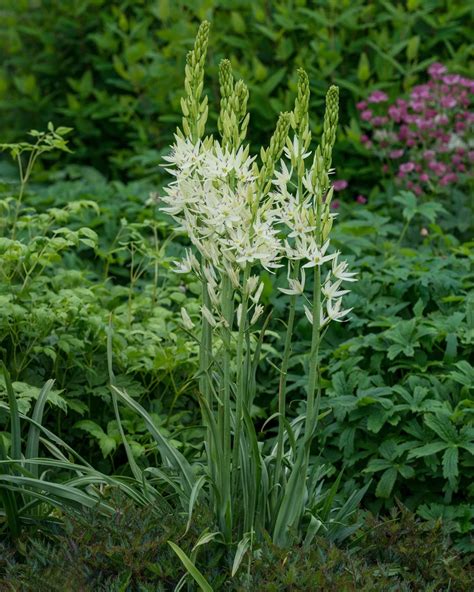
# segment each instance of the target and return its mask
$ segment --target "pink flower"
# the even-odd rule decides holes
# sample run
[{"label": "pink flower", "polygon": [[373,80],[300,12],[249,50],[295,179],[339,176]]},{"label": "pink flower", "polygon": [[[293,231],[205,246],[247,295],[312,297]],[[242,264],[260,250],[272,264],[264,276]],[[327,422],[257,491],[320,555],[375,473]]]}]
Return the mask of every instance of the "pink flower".
[{"label": "pink flower", "polygon": [[370,121],[372,117],[373,113],[370,109],[368,109],[361,112],[361,119],[364,121]]},{"label": "pink flower", "polygon": [[445,84],[450,85],[454,85],[460,82],[462,78],[458,75],[454,74],[449,74],[444,76],[443,77],[442,79]]},{"label": "pink flower", "polygon": [[457,102],[455,98],[451,96],[442,96],[440,100],[441,106],[445,108],[452,108],[456,106]]},{"label": "pink flower", "polygon": [[398,108],[393,105],[391,105],[388,110],[388,114],[391,119],[397,123],[401,121],[402,115],[402,109]]},{"label": "pink flower", "polygon": [[413,188],[413,192],[418,196],[420,196],[423,192],[422,188],[418,185],[414,185]]},{"label": "pink flower", "polygon": [[421,173],[419,177],[419,181],[422,182],[428,182],[429,180],[429,175],[426,173]]},{"label": "pink flower", "polygon": [[373,118],[372,123],[375,126],[382,126],[388,123],[388,118],[383,116],[377,116]]},{"label": "pink flower", "polygon": [[430,87],[426,84],[422,85],[420,85],[413,88],[411,95],[413,98],[420,99],[427,99],[431,98]]},{"label": "pink flower", "polygon": [[369,103],[379,103],[384,102],[388,100],[388,95],[382,91],[378,90],[376,90],[369,95],[368,99],[367,99]]},{"label": "pink flower", "polygon": [[356,200],[359,204],[363,204],[367,203],[367,199],[366,197],[362,195],[358,195],[356,199]]},{"label": "pink flower", "polygon": [[399,170],[401,172],[405,174],[413,171],[414,169],[415,171],[415,165],[414,163],[409,161],[400,165]]},{"label": "pink flower", "polygon": [[341,191],[347,188],[348,184],[349,183],[345,180],[341,179],[339,180],[335,180],[333,183],[333,187],[336,192]]},{"label": "pink flower", "polygon": [[434,160],[428,163],[428,168],[433,171],[436,175],[441,176],[446,172],[447,166],[442,163],[438,161]]},{"label": "pink flower", "polygon": [[419,101],[415,100],[413,101],[411,101],[410,104],[411,108],[415,111],[423,111],[424,107],[425,109],[425,104],[423,101]]},{"label": "pink flower", "polygon": [[439,182],[441,186],[446,186],[457,181],[457,175],[453,173],[448,173],[441,178]]},{"label": "pink flower", "polygon": [[392,159],[397,159],[402,157],[404,153],[405,152],[401,149],[395,149],[397,150],[393,150],[389,153],[389,157]]},{"label": "pink flower", "polygon": [[331,208],[334,209],[338,209],[340,207],[340,203],[339,200],[333,200],[331,203]]},{"label": "pink flower", "polygon": [[428,69],[428,72],[432,78],[437,79],[441,78],[441,77],[447,70],[445,66],[440,63],[432,63]]},{"label": "pink flower", "polygon": [[365,110],[367,106],[367,102],[365,101],[361,101],[357,103],[356,102],[356,106],[359,111],[361,111]]}]

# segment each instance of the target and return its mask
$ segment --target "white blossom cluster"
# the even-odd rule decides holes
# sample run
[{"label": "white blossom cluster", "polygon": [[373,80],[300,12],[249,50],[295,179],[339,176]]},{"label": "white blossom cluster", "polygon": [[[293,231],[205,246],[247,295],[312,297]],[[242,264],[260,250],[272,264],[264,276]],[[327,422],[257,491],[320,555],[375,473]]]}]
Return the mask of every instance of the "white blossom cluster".
[{"label": "white blossom cluster", "polygon": [[[327,263],[331,264],[322,287],[323,306],[320,312],[320,328],[332,320],[341,322],[352,309],[342,309],[342,297],[350,291],[341,287],[342,282],[356,282],[355,273],[348,272],[347,261],[339,261],[340,252],[329,253],[329,232],[336,214],[330,212],[330,200],[332,196],[332,189],[327,193],[320,217],[319,224],[324,241],[321,247],[317,241],[317,212],[315,204],[317,187],[314,183],[314,174],[311,168],[307,170],[302,180],[301,192],[294,191],[293,172],[282,159],[280,165],[280,171],[276,173],[274,182],[275,190],[271,193],[274,203],[275,219],[288,229],[284,246],[283,256],[290,261],[297,261],[301,264],[300,279],[288,278],[289,288],[279,288],[284,293],[290,295],[304,295],[306,278],[305,269],[323,265]],[[285,155],[290,162],[296,162],[298,153],[300,158],[306,159],[312,153],[299,151],[296,135],[293,143],[285,148]],[[308,320],[313,323],[312,311],[305,304],[304,308]]]},{"label": "white blossom cluster", "polygon": [[167,204],[164,210],[180,223],[182,228],[202,255],[221,271],[232,269],[236,273],[247,264],[258,264],[268,270],[278,267],[281,256],[281,243],[274,223],[272,210],[255,203],[256,181],[252,165],[255,158],[248,156],[248,149],[241,148],[236,152],[222,149],[218,142],[206,141],[193,144],[189,138],[184,139],[177,136],[171,155],[164,158],[170,166],[166,170],[176,178],[167,188],[162,200]]},{"label": "white blossom cluster", "polygon": [[[342,308],[342,297],[350,291],[341,288],[342,282],[353,282],[355,274],[347,272],[347,263],[339,260],[339,252],[329,253],[329,238],[319,247],[316,238],[315,187],[309,170],[304,177],[302,194],[294,190],[293,171],[282,158],[279,171],[274,172],[273,190],[262,198],[258,186],[258,172],[254,165],[255,157],[249,157],[248,148],[240,147],[238,151],[223,149],[219,143],[209,138],[193,143],[190,139],[176,136],[171,154],[165,158],[167,170],[174,178],[161,198],[165,205],[163,209],[179,223],[201,255],[206,265],[201,265],[189,250],[184,260],[178,263],[176,271],[184,273],[192,271],[201,277],[204,272],[211,303],[220,317],[217,322],[224,322],[219,313],[219,284],[216,273],[228,275],[235,289],[240,287],[241,272],[247,265],[260,266],[270,272],[282,265],[282,260],[301,263],[300,279],[289,279],[289,288],[281,288],[282,292],[291,295],[304,295],[305,283],[305,269],[327,264],[331,266],[322,287],[324,309],[321,313],[321,327],[331,320],[340,321],[352,310]],[[245,287],[253,304],[252,325],[264,311],[258,303],[263,287],[257,276],[252,276]],[[335,214],[329,213],[329,201],[321,216],[320,226],[323,236],[328,236]],[[299,149],[296,141],[285,149],[285,155],[291,163]],[[216,323],[215,314],[203,306],[202,314],[213,327]],[[307,318],[312,322],[312,312],[305,306]],[[299,157],[306,158],[311,154],[307,151]],[[190,327],[188,317],[183,318]]]}]

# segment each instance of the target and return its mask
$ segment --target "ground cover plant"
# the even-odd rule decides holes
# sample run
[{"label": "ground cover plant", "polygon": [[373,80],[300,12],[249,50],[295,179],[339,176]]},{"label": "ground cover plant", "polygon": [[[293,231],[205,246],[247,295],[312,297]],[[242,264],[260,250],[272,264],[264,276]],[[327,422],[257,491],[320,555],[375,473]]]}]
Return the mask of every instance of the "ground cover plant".
[{"label": "ground cover plant", "polygon": [[[260,95],[253,82],[235,81],[236,60],[214,61],[222,41],[216,28],[208,50],[209,24],[204,22],[186,59],[182,117],[174,137],[155,174],[128,182],[107,180],[102,171],[76,164],[52,168],[54,153],[76,146],[69,129],[49,124],[45,132],[32,131],[28,141],[1,145],[19,166],[19,184],[7,160],[1,161],[0,285],[0,580],[7,589],[135,590],[218,589],[311,590],[315,581],[322,590],[469,590],[472,572],[474,426],[472,413],[474,316],[469,155],[472,144],[470,121],[472,82],[453,59],[449,73],[432,57],[431,82],[396,95],[396,85],[353,91],[351,101],[366,97],[366,102],[353,107],[352,145],[347,144],[349,129],[339,132],[348,160],[338,160],[339,88],[327,85],[324,111],[310,75],[298,68],[272,135],[253,112]],[[362,157],[374,183],[346,173]],[[425,164],[431,172],[421,194],[411,176],[423,174]],[[397,171],[382,178],[385,162],[397,162]],[[440,183],[451,167],[460,167],[449,183]],[[413,65],[421,82],[427,64]],[[157,158],[141,151],[141,166]],[[361,146],[357,127],[369,126]],[[414,23],[423,11],[412,5]],[[322,116],[314,124],[315,105]],[[69,565],[68,580],[60,566]]]}]

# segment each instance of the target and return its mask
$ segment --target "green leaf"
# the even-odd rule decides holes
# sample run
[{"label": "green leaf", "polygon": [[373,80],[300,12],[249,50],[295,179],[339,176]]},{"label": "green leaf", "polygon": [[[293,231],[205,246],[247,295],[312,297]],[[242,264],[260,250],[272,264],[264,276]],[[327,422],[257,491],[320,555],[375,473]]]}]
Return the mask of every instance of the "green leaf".
[{"label": "green leaf", "polygon": [[179,558],[185,567],[190,576],[191,575],[198,585],[202,592],[213,592],[212,588],[205,579],[201,572],[199,571],[191,560],[186,554],[179,546],[169,540],[168,543],[173,550]]},{"label": "green leaf", "polygon": [[360,56],[357,71],[357,76],[360,81],[363,82],[367,81],[370,77],[370,65],[368,57],[366,53],[362,52]]},{"label": "green leaf", "polygon": [[449,443],[457,443],[458,439],[458,435],[455,428],[446,415],[440,414],[436,416],[432,415],[425,415],[424,420],[425,424],[430,428],[442,439]]},{"label": "green leaf", "polygon": [[408,454],[408,458],[418,458],[432,455],[437,453],[446,448],[447,444],[445,442],[441,442],[437,441],[439,442],[435,442],[427,444],[411,450]]},{"label": "green leaf", "polygon": [[397,478],[397,469],[393,467],[385,471],[380,480],[378,484],[375,492],[377,497],[389,498]]},{"label": "green leaf", "polygon": [[232,568],[231,577],[234,577],[237,572],[244,557],[250,547],[252,541],[252,537],[248,534],[245,534],[243,538],[239,541],[233,563]]},{"label": "green leaf", "polygon": [[445,453],[444,453],[442,462],[443,468],[443,476],[452,484],[454,483],[459,474],[458,465],[459,452],[457,447],[453,446],[446,449]]},{"label": "green leaf", "polygon": [[383,459],[370,459],[369,464],[365,470],[364,468],[364,473],[376,472],[381,470],[385,470],[392,467],[392,463],[390,461]]},{"label": "green leaf", "polygon": [[17,401],[13,389],[9,373],[2,360],[0,366],[3,372],[5,381],[9,405],[11,432],[11,458],[18,461],[21,457],[21,425]]},{"label": "green leaf", "polygon": [[[48,380],[41,390],[35,405],[32,416],[32,421],[40,425],[42,424],[44,408],[47,399],[54,384],[54,380]],[[36,424],[32,423],[29,430],[27,440],[25,455],[26,459],[38,457],[38,454],[40,431]],[[37,467],[26,464],[27,468],[36,478],[37,474]]]}]

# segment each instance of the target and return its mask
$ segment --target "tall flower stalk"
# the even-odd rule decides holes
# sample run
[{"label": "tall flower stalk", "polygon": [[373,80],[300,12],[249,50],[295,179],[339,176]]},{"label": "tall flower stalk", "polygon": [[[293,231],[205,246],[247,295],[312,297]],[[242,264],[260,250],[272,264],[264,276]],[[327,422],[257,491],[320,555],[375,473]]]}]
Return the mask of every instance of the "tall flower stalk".
[{"label": "tall flower stalk", "polygon": [[[224,59],[219,67],[220,109],[218,120],[219,140],[204,134],[209,104],[202,94],[209,25],[203,22],[186,65],[182,129],[177,131],[170,155],[166,157],[167,169],[174,178],[162,198],[164,208],[179,224],[194,246],[177,265],[177,272],[193,274],[202,282],[201,317],[193,320],[183,308],[183,323],[200,341],[199,401],[206,433],[201,476],[194,481],[192,500],[203,487],[213,507],[220,530],[228,544],[238,539],[247,546],[266,530],[278,545],[287,545],[293,535],[302,536],[307,524],[312,523],[318,496],[311,474],[311,449],[316,433],[320,401],[319,354],[321,338],[330,321],[342,321],[350,310],[342,310],[341,299],[348,290],[341,289],[342,281],[355,281],[337,252],[331,252],[329,236],[334,217],[330,210],[332,191],[329,177],[338,116],[338,88],[332,87],[328,90],[322,138],[313,154],[310,149],[311,135],[309,124],[309,80],[304,70],[298,70],[298,89],[293,112],[281,114],[268,146],[261,149],[258,160],[244,143],[249,123],[247,109],[248,89],[242,80],[235,82],[230,62]],[[259,439],[251,414],[257,390],[256,374],[269,317],[261,301],[263,288],[261,269],[271,272],[286,266],[289,285],[281,290],[290,296],[283,347],[278,396],[278,431],[275,439]],[[303,299],[306,316],[312,327],[312,339],[308,359],[308,378],[305,415],[289,417],[286,402],[287,376],[299,299]],[[305,296],[306,274],[312,274],[312,297]]]}]

